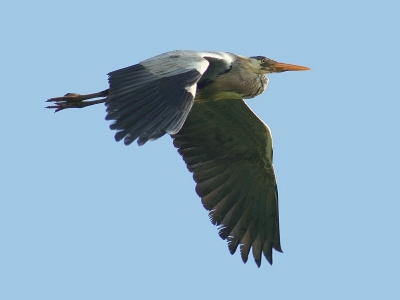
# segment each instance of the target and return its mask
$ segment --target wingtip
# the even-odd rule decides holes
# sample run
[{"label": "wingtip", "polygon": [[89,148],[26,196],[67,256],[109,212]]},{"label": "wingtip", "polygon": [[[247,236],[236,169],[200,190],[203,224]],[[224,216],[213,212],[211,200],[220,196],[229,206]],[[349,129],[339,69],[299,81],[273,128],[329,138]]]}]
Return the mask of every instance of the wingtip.
[{"label": "wingtip", "polygon": [[238,240],[233,238],[234,237],[229,236],[227,240],[228,242],[228,247],[229,251],[231,254],[232,256],[235,253],[239,244],[239,241]]},{"label": "wingtip", "polygon": [[264,244],[262,252],[263,252],[265,258],[266,258],[270,265],[274,264],[273,263],[272,244],[273,243],[266,242],[268,243]]}]

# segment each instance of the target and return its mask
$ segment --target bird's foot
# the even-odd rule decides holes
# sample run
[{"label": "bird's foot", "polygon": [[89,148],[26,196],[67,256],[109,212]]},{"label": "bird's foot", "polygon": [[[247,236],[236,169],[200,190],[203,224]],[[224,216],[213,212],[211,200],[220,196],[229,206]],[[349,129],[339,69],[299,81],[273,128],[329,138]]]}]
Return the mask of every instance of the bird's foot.
[{"label": "bird's foot", "polygon": [[85,100],[95,98],[108,96],[108,90],[106,90],[98,93],[82,95],[74,93],[68,93],[61,97],[50,98],[45,102],[52,102],[53,105],[50,105],[45,108],[55,109],[55,112],[68,108],[82,108],[93,105],[106,102],[106,98],[96,100],[88,101],[83,101]]}]

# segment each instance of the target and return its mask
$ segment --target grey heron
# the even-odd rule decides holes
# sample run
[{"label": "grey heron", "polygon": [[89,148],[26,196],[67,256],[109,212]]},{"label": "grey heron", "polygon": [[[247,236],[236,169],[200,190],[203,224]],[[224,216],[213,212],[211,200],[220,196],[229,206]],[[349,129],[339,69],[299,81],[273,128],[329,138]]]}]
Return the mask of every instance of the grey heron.
[{"label": "grey heron", "polygon": [[47,99],[53,104],[47,107],[58,111],[68,108],[80,108],[104,102],[107,110],[106,120],[112,120],[111,129],[116,130],[115,139],[128,145],[135,141],[140,145],[168,134],[172,135],[174,145],[183,158],[196,183],[196,192],[201,198],[203,206],[208,210],[211,222],[219,227],[219,234],[222,239],[227,240],[230,253],[234,255],[239,245],[243,262],[246,263],[251,249],[257,266],[261,266],[262,254],[272,264],[272,249],[282,253],[280,241],[277,185],[274,171],[272,139],[269,127],[253,113],[243,100],[252,98],[264,92],[268,83],[267,73],[310,70],[306,67],[277,62],[263,56],[248,57],[222,52],[171,51],[108,74],[109,89],[96,93],[84,95],[69,93],[62,97]]}]

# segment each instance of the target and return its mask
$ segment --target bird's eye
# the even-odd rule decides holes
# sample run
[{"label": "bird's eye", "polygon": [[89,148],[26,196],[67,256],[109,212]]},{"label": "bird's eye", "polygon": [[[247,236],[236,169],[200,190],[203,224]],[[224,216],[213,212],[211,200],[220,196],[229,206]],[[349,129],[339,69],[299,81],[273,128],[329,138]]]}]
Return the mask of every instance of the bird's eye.
[{"label": "bird's eye", "polygon": [[266,61],[265,57],[264,59],[263,57],[261,60],[261,63],[265,63]]}]

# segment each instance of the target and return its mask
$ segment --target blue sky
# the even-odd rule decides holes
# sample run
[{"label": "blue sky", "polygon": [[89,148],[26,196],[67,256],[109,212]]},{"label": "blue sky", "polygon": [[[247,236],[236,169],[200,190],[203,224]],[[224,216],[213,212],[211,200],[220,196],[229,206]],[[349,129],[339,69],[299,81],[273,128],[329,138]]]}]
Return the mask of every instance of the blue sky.
[{"label": "blue sky", "polygon": [[[300,1],[192,2],[185,1],[145,2],[138,4],[131,1],[71,1],[60,4],[44,1],[9,2],[0,5],[2,112],[1,125],[0,188],[0,299],[192,299],[218,298],[301,299],[399,299],[398,280],[400,276],[399,205],[400,102],[398,84],[400,66],[398,36],[400,6],[393,1],[335,2]],[[279,186],[282,253],[274,253],[274,266],[269,266],[265,261],[259,270],[251,260],[244,266],[238,254],[231,256],[224,241],[219,238],[194,190],[194,182],[168,136],[141,147],[116,143],[106,121],[104,106],[54,113],[44,108],[46,99],[70,92],[85,93],[96,92],[107,88],[107,73],[164,52],[177,49],[227,51],[248,56],[263,55],[279,61],[312,67],[310,72],[296,72],[271,75],[267,92],[247,103],[271,128],[274,140],[274,160]]]}]

